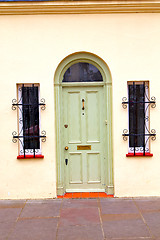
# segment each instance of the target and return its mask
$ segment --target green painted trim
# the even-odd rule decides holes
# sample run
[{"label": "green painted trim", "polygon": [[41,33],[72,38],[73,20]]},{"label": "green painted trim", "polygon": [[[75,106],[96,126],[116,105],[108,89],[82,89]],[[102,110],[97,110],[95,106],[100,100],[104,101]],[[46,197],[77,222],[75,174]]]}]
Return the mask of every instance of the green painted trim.
[{"label": "green painted trim", "polygon": [[[114,194],[113,181],[113,161],[112,138],[112,83],[111,74],[109,68],[103,59],[94,54],[86,52],[77,52],[70,55],[61,61],[56,70],[54,78],[55,103],[55,107],[56,141],[56,155],[57,177],[57,195],[62,195],[65,191],[64,166],[63,161],[61,129],[62,125],[62,116],[61,112],[62,108],[62,87],[67,86],[67,87],[76,86],[95,86],[104,85],[105,91],[105,97],[106,107],[104,110],[107,121],[107,125],[105,137],[104,144],[103,148],[105,152],[104,154],[105,158],[105,169],[107,169],[105,182],[106,186],[106,192],[109,194]],[[62,82],[63,76],[66,70],[73,64],[74,64],[80,61],[87,62],[93,64],[98,68],[102,75],[104,82],[102,83],[71,83],[67,84]]]}]

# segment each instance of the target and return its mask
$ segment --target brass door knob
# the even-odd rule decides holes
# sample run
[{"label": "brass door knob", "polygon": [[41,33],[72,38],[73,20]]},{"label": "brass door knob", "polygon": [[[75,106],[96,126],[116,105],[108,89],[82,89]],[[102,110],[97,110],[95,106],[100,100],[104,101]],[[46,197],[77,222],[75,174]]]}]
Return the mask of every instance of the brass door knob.
[{"label": "brass door knob", "polygon": [[65,150],[68,150],[70,148],[67,146],[65,146]]}]

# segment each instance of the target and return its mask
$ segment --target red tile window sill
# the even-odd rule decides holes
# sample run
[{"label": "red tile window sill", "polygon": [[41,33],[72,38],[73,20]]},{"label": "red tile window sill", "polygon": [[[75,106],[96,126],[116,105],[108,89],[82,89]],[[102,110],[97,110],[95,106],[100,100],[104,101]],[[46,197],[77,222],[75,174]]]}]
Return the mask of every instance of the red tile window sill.
[{"label": "red tile window sill", "polygon": [[125,155],[127,156],[125,157],[151,157],[154,155],[151,153],[145,153],[145,155],[142,153],[135,153],[135,156],[134,153],[129,153]]},{"label": "red tile window sill", "polygon": [[39,158],[44,158],[44,155],[35,155],[35,158],[34,155],[25,155],[25,158],[24,155],[20,155],[16,157],[18,158],[16,159],[26,159]]}]

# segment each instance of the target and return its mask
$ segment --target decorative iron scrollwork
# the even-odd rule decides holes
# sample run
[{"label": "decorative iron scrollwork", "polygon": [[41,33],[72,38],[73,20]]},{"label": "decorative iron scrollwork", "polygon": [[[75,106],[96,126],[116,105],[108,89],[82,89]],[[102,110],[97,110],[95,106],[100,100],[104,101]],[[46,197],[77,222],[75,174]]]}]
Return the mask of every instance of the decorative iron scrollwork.
[{"label": "decorative iron scrollwork", "polygon": [[46,131],[44,129],[41,133],[41,140],[42,142],[46,142]]},{"label": "decorative iron scrollwork", "polygon": [[43,97],[40,101],[40,104],[39,105],[41,106],[41,110],[45,110],[46,109],[45,100]]},{"label": "decorative iron scrollwork", "polygon": [[153,95],[151,98],[151,107],[154,108],[156,107],[156,99]]},{"label": "decorative iron scrollwork", "polygon": [[[157,107],[156,106],[156,98],[153,96],[152,96],[150,101],[148,98],[148,101],[145,101],[143,102],[149,105],[153,108]],[[133,103],[126,100],[128,99],[125,97],[123,97],[122,100],[122,106],[125,110],[126,109],[128,104]]]},{"label": "decorative iron scrollwork", "polygon": [[[21,98],[18,102],[16,99],[12,99],[12,110],[16,110],[17,108],[18,106],[18,108],[23,105],[21,102]],[[41,102],[37,104],[40,106],[41,106],[41,110],[45,110],[46,108],[45,99],[43,98],[39,101]]]},{"label": "decorative iron scrollwork", "polygon": [[151,140],[154,141],[156,140],[156,130],[155,129],[151,129]]},{"label": "decorative iron scrollwork", "polygon": [[123,131],[122,137],[123,135],[123,140],[126,141],[127,141],[128,137],[128,131],[129,130],[125,129]]},{"label": "decorative iron scrollwork", "polygon": [[17,133],[18,132],[14,131],[12,133],[13,139],[12,137],[12,142],[15,143],[17,142]]},{"label": "decorative iron scrollwork", "polygon": [[12,110],[16,110],[17,104],[18,104],[16,99],[13,99],[12,102]]},{"label": "decorative iron scrollwork", "polygon": [[32,137],[40,138],[42,142],[46,142],[46,131],[43,130],[41,133],[41,135],[37,136],[22,136],[18,135],[16,131],[13,131],[12,134],[13,138],[12,139],[13,143],[16,143],[18,138],[19,140],[25,138],[34,138]]},{"label": "decorative iron scrollwork", "polygon": [[128,102],[126,97],[123,97],[122,100],[122,106],[125,110],[127,107]]}]

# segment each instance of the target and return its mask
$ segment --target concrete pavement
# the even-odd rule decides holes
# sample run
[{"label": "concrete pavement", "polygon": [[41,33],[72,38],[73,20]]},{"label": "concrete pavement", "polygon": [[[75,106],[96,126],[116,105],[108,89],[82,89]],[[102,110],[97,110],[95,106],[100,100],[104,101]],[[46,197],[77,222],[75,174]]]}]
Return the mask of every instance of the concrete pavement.
[{"label": "concrete pavement", "polygon": [[160,240],[160,198],[96,198],[94,199],[59,199],[37,200],[0,200],[0,240],[149,240],[153,239]]}]

